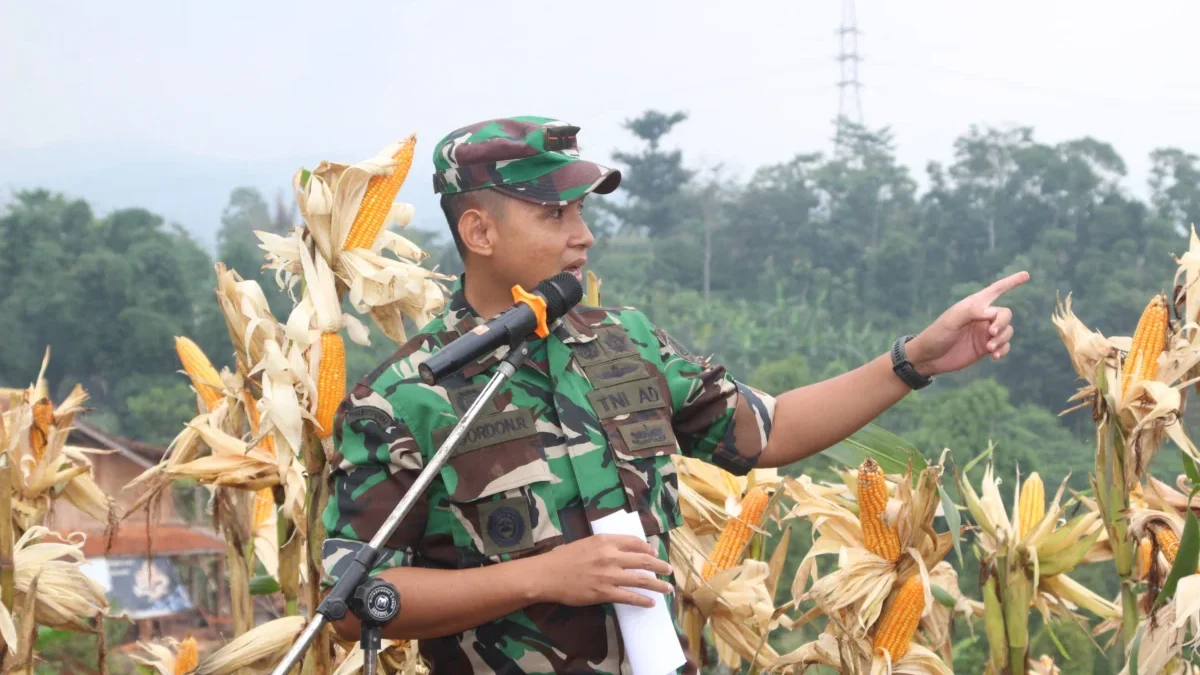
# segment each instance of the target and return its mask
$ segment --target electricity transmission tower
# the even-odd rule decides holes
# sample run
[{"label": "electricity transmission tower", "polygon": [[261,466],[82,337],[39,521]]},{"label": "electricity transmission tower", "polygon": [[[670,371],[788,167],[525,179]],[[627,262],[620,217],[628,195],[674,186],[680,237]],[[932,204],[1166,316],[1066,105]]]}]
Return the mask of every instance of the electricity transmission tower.
[{"label": "electricity transmission tower", "polygon": [[841,121],[848,120],[859,124],[863,123],[861,92],[863,85],[858,76],[858,65],[862,60],[858,52],[858,36],[862,34],[857,27],[854,0],[843,0],[841,25],[837,31],[839,38],[839,52],[836,60],[840,63],[840,79],[837,84],[839,91],[839,111],[838,138],[841,139]]}]

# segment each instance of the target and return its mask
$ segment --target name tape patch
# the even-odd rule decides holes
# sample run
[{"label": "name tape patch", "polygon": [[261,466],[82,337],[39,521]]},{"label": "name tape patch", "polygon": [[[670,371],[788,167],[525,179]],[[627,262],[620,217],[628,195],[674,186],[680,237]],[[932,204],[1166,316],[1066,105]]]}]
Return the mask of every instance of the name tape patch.
[{"label": "name tape patch", "polygon": [[587,394],[590,403],[600,419],[606,419],[629,413],[658,408],[666,407],[667,403],[660,389],[659,381],[655,378],[647,378],[593,391]]},{"label": "name tape patch", "polygon": [[[534,415],[532,409],[523,408],[515,410],[496,413],[487,417],[477,418],[464,433],[454,451],[454,456],[484,447],[522,438],[533,436],[537,434]],[[435,444],[440,447],[449,436],[454,426],[438,428],[432,434]]]}]

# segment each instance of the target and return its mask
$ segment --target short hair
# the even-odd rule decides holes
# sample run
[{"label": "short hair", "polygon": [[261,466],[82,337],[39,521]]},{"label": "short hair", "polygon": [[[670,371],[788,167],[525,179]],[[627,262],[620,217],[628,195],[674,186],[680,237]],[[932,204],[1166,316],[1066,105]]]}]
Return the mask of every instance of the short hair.
[{"label": "short hair", "polygon": [[459,221],[464,212],[472,208],[484,210],[495,216],[502,214],[506,205],[507,197],[501,193],[490,188],[485,188],[449,194],[443,194],[440,201],[441,207],[460,258],[465,262],[466,249],[458,229]]}]

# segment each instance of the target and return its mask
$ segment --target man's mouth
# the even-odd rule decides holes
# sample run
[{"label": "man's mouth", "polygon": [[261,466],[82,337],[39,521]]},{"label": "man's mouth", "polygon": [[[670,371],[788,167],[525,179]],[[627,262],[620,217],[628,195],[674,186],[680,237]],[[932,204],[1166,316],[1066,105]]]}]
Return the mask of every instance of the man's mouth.
[{"label": "man's mouth", "polygon": [[563,270],[572,274],[579,280],[582,281],[583,277],[583,269],[586,264],[586,260],[576,261],[564,267]]}]

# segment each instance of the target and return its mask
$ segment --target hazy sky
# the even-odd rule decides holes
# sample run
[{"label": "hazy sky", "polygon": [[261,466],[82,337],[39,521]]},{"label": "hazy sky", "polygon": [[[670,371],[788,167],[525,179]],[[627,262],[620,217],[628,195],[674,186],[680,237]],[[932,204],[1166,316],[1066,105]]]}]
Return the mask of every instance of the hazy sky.
[{"label": "hazy sky", "polygon": [[[213,0],[199,3],[116,0],[104,3],[8,0],[0,8],[0,149],[24,151],[82,146],[122,149],[112,153],[167,152],[203,160],[246,162],[352,160],[368,156],[392,139],[418,132],[418,160],[400,198],[431,192],[429,155],[436,140],[453,128],[476,120],[517,113],[555,116],[579,125],[584,153],[604,161],[614,148],[633,146],[620,122],[650,107],[687,110],[691,118],[671,136],[693,166],[721,162],[743,175],[759,165],[786,160],[798,152],[827,151],[837,105],[839,0],[526,2],[460,0],[322,3]],[[948,160],[953,139],[973,124],[1031,124],[1046,142],[1087,135],[1113,143],[1129,164],[1132,189],[1142,191],[1149,150],[1167,144],[1200,153],[1200,2],[1189,0],[1130,2],[1063,0],[988,2],[956,0],[858,0],[865,122],[893,127],[902,161],[920,177],[930,159]],[[10,184],[21,168],[9,166],[2,177]],[[278,178],[286,186],[291,168]]]}]

